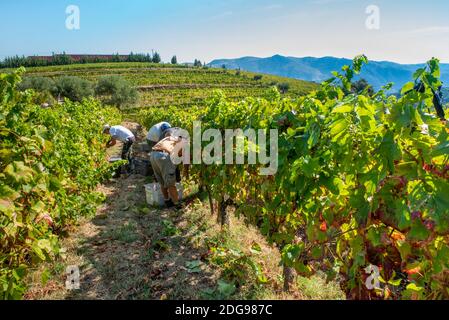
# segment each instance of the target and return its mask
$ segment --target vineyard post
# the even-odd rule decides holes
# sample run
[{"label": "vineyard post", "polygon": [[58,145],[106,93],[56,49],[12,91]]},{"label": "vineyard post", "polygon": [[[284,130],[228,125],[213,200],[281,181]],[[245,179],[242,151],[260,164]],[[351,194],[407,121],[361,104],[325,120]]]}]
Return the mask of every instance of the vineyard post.
[{"label": "vineyard post", "polygon": [[290,292],[290,290],[295,278],[295,276],[294,272],[295,272],[294,268],[283,265],[283,275],[284,281],[283,290],[286,292]]},{"label": "vineyard post", "polygon": [[228,207],[230,203],[230,199],[225,200],[225,198],[226,197],[222,196],[218,206],[219,207],[218,218],[219,221],[221,226],[229,226],[230,222],[229,216],[227,212],[227,207]]},{"label": "vineyard post", "polygon": [[214,214],[214,205],[211,191],[210,186],[206,184],[205,187],[207,191],[208,197],[211,213],[212,217]]}]

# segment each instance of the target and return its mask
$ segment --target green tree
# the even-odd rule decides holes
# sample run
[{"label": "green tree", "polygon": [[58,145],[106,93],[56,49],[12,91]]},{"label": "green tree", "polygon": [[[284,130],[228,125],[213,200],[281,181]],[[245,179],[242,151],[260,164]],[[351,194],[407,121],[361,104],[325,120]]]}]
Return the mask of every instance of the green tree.
[{"label": "green tree", "polygon": [[72,63],[73,63],[73,59],[68,55],[64,52],[61,54],[53,54],[52,60],[52,64],[57,65],[68,65]]},{"label": "green tree", "polygon": [[177,57],[178,56],[174,55],[171,60],[171,64],[175,65],[179,62],[177,62]]},{"label": "green tree", "polygon": [[73,101],[81,101],[86,98],[94,95],[93,84],[89,81],[78,77],[72,76],[63,76],[56,79],[55,82],[55,86],[52,92],[55,97],[62,98],[67,98]]},{"label": "green tree", "polygon": [[200,60],[196,59],[195,59],[194,63],[194,67],[202,67],[202,64]]},{"label": "green tree", "polygon": [[161,57],[159,53],[157,52],[156,51],[153,55],[152,60],[153,63],[160,63],[161,61]]},{"label": "green tree", "polygon": [[370,85],[367,80],[362,78],[362,79],[359,80],[353,83],[352,82],[351,90],[352,92],[360,94],[361,93],[365,90],[367,89],[368,94],[370,95],[374,94],[374,90],[373,89]]},{"label": "green tree", "polygon": [[115,54],[114,54],[112,58],[112,62],[120,62],[120,57],[118,53],[117,53]]},{"label": "green tree", "polygon": [[119,107],[130,105],[137,102],[139,96],[137,90],[127,81],[123,78],[119,76],[114,75],[112,76],[104,76],[100,78],[96,86],[95,91],[96,95],[102,98],[103,102],[107,104],[112,105]]}]

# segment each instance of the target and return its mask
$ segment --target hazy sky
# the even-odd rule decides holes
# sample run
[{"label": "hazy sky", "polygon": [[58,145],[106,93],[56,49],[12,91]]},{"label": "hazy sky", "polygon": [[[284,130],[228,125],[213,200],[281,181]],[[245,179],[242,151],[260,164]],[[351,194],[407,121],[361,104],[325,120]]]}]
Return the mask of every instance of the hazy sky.
[{"label": "hazy sky", "polygon": [[[51,54],[51,52],[84,53],[119,53],[159,51],[166,62],[175,53],[180,61],[192,61],[195,57],[208,62],[213,59],[252,56],[264,57],[279,54],[298,57],[309,56],[333,56],[350,58],[364,52],[371,60],[388,60],[404,63],[424,62],[433,56],[439,57],[444,62],[449,62],[449,1],[443,0],[253,0],[41,0],[0,0],[0,57],[11,55]],[[369,5],[377,5],[380,9],[380,30],[368,30],[364,24],[368,16],[365,11]],[[80,30],[70,30],[66,28],[66,8],[70,5],[77,5],[80,10]]]}]

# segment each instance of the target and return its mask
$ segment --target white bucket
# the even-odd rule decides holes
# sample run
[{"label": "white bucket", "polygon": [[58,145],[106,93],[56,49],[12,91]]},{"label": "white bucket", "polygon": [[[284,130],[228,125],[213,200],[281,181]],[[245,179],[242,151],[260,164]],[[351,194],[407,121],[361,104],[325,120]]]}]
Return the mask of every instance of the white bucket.
[{"label": "white bucket", "polygon": [[[160,184],[158,183],[153,183],[145,185],[146,199],[147,202],[149,206],[163,207],[165,204],[164,197],[162,193]],[[183,196],[183,188],[182,183],[177,183],[176,186],[178,193],[179,200],[181,201]]]}]

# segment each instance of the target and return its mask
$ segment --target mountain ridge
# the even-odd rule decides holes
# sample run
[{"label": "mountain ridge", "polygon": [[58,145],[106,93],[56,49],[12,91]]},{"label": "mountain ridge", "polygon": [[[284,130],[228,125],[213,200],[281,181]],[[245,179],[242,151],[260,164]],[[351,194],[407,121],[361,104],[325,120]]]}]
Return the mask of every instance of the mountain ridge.
[{"label": "mountain ridge", "polygon": [[[233,59],[216,59],[208,64],[212,67],[221,67],[225,65],[227,69],[241,69],[247,71],[263,73],[316,82],[321,82],[332,77],[331,71],[339,71],[343,65],[351,64],[351,59],[328,56],[322,57],[295,57],[276,54],[270,57],[264,58],[249,56]],[[401,64],[396,62],[386,61],[375,61],[373,60],[363,67],[361,74],[356,78],[365,78],[375,89],[379,89],[390,82],[394,83],[393,90],[399,91],[404,84],[412,80],[413,73],[419,68],[423,67],[426,63],[416,64]],[[449,64],[441,63],[441,77],[445,87],[449,87]]]}]

